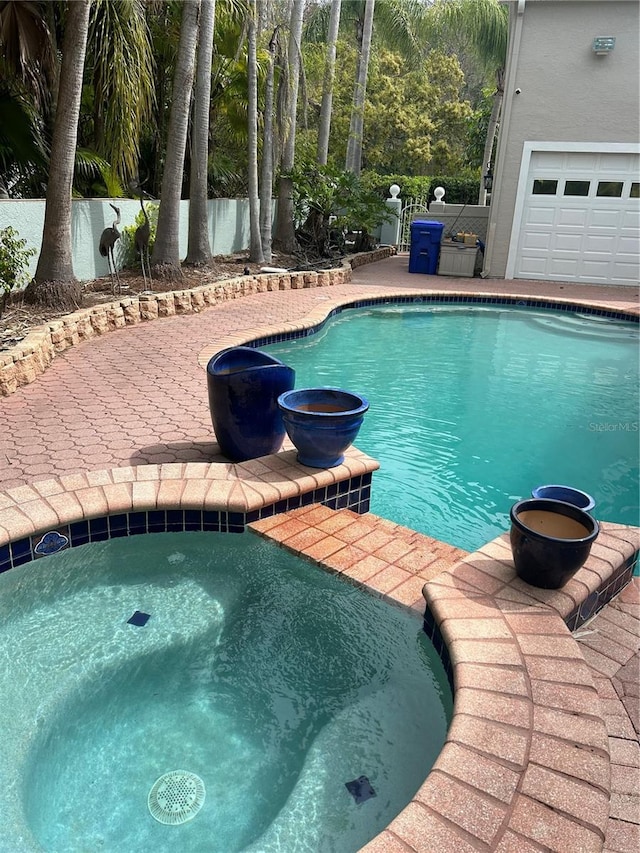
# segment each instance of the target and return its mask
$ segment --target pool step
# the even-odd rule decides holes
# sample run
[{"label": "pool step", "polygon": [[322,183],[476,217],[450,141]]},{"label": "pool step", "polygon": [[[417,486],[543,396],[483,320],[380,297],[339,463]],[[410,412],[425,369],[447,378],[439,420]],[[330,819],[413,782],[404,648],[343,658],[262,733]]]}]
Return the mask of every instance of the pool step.
[{"label": "pool step", "polygon": [[249,525],[254,531],[303,556],[318,562],[330,571],[342,574],[345,578],[396,604],[424,612],[422,589],[425,583],[466,556],[468,552],[369,513],[359,514],[349,510],[332,510],[319,503],[260,520]]}]

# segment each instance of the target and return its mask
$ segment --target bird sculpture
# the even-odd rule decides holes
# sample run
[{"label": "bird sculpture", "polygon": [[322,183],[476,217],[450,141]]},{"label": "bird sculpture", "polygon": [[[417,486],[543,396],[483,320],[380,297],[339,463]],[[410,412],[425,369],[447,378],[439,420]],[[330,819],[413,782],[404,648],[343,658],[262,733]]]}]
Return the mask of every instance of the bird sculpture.
[{"label": "bird sculpture", "polygon": [[120,222],[120,209],[112,204],[110,205],[117,215],[111,227],[105,228],[101,235],[99,243],[99,251],[102,257],[107,257],[112,286],[112,293],[121,293],[122,289],[114,256],[114,245],[121,236],[121,234],[117,227]]},{"label": "bird sculpture", "polygon": [[[140,203],[144,221],[135,231],[134,241],[136,252],[139,253],[144,281],[145,285],[145,289],[152,289],[152,282],[149,257],[150,223],[148,216],[144,208],[143,199],[143,192],[140,187]],[[148,276],[148,285],[147,282],[147,274]],[[146,263],[146,271],[145,268],[145,261]]]}]

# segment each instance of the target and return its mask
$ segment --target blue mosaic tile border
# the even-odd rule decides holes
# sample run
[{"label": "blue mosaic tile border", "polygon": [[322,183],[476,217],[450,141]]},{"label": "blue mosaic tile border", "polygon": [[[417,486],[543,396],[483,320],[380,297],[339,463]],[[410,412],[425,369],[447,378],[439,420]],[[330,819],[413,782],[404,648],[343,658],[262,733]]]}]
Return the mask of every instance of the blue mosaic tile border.
[{"label": "blue mosaic tile border", "polygon": [[415,296],[399,295],[395,297],[375,297],[359,300],[334,308],[323,321],[306,329],[289,331],[257,338],[245,344],[254,348],[287,341],[316,334],[335,316],[347,310],[371,307],[382,305],[421,304],[445,304],[498,305],[525,308],[549,310],[557,312],[574,313],[628,322],[636,324],[640,323],[640,316],[612,310],[595,308],[574,303],[557,303],[541,299],[525,299],[514,297],[502,297],[463,295],[435,295]]},{"label": "blue mosaic tile border", "polygon": [[638,560],[639,552],[636,552],[627,559],[606,581],[600,588],[594,591],[565,619],[565,623],[571,632],[575,631],[596,614],[618,594],[631,580]]},{"label": "blue mosaic tile border", "polygon": [[452,665],[447,646],[443,639],[442,635],[433,615],[427,605],[423,620],[423,629],[433,645],[442,662],[452,693],[455,691]]},{"label": "blue mosaic tile border", "polygon": [[67,548],[122,537],[151,533],[195,531],[230,533],[243,533],[248,523],[315,503],[320,503],[332,509],[348,509],[361,514],[369,511],[370,505],[372,474],[366,473],[261,508],[247,513],[199,510],[162,510],[136,511],[74,522],[46,532],[31,536],[0,546],[0,573]]}]

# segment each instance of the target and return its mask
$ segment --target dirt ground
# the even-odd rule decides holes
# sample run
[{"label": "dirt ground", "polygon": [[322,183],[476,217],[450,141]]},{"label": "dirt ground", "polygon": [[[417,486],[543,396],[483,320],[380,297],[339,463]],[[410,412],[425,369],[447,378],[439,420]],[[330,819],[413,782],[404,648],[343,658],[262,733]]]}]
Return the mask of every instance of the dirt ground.
[{"label": "dirt ground", "polygon": [[[160,280],[153,280],[153,292],[186,289],[235,277],[244,273],[246,268],[253,273],[259,272],[260,267],[249,262],[247,251],[231,255],[222,255],[214,257],[210,266],[204,268],[182,267],[183,278],[180,282]],[[9,349],[17,345],[34,328],[68,313],[45,310],[27,305],[19,296],[13,296],[0,318],[0,351]],[[89,307],[114,300],[110,276],[83,282],[83,299],[81,307]],[[148,289],[139,270],[122,270],[120,274],[123,296],[136,295]],[[292,269],[301,269],[299,258],[274,253],[270,266]]]}]

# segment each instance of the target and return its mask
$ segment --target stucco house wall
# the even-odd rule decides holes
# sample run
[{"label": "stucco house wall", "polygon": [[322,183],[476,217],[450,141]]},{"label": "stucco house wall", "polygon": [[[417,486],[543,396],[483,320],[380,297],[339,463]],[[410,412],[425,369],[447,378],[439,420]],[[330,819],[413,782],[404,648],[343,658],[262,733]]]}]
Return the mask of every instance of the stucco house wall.
[{"label": "stucco house wall", "polygon": [[[605,150],[613,144],[612,150],[638,150],[640,119],[640,65],[639,48],[640,26],[638,0],[518,0],[509,3],[509,41],[503,111],[498,145],[484,275],[501,277],[505,275],[516,205],[516,197],[525,143],[561,143],[556,147],[563,151],[563,143],[570,143],[574,150],[586,149]],[[615,48],[609,55],[598,56],[591,47],[596,36],[615,36]]]}]

